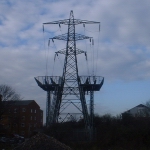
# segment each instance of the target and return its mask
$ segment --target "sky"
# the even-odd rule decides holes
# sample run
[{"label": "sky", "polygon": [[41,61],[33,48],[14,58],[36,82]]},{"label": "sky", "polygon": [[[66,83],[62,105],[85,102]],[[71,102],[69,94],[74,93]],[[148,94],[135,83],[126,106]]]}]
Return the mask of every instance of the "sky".
[{"label": "sky", "polygon": [[[143,0],[145,1],[137,0],[81,0],[28,0],[24,1],[16,0],[1,0],[0,3],[0,84],[5,84],[12,87],[22,96],[24,100],[35,100],[44,112],[45,116],[46,102],[46,92],[41,89],[37,84],[33,78],[37,76],[54,75],[62,75],[61,69],[63,68],[63,60],[62,56],[54,61],[54,56],[55,52],[65,47],[64,42],[57,43],[57,40],[48,47],[48,39],[54,36],[67,32],[66,26],[50,25],[45,26],[45,32],[43,33],[42,23],[49,22],[70,18],[69,17],[71,9],[73,11],[75,19],[94,21],[100,22],[100,33],[98,25],[88,25],[77,27],[77,31],[93,37],[95,42],[92,48],[87,40],[81,45],[81,41],[77,43],[80,49],[87,51],[88,57],[88,63],[85,59],[85,56],[79,56],[78,61],[79,71],[79,75],[87,75],[86,66],[83,70],[83,64],[88,66],[91,73],[95,67],[94,74],[106,78],[103,86],[99,92],[95,92],[94,98],[95,106],[95,113],[101,115],[108,114],[117,115],[140,104],[143,104],[150,100],[150,41],[149,43],[150,35],[150,0]],[[93,54],[94,61],[92,61],[92,56]]]}]

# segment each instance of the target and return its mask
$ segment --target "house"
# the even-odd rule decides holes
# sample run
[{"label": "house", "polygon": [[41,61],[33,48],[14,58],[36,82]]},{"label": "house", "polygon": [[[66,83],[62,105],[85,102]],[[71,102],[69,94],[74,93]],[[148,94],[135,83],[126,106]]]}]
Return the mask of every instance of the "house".
[{"label": "house", "polygon": [[128,110],[123,113],[122,112],[122,116],[126,114],[131,115],[133,117],[150,117],[150,108],[142,104],[140,104]]},{"label": "house", "polygon": [[43,126],[43,111],[41,110],[39,105],[33,100],[20,100],[16,101],[3,101],[3,105],[8,107],[5,108],[7,108],[4,112],[1,118],[0,124],[4,126],[8,133],[6,134],[18,134],[25,137],[29,137],[35,132]]}]

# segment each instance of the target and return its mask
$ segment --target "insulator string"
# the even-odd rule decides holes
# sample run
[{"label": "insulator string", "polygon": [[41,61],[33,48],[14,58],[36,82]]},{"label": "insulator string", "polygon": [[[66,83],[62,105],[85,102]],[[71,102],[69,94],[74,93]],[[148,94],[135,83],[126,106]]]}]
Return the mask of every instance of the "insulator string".
[{"label": "insulator string", "polygon": [[99,47],[100,35],[100,25],[99,23],[99,28],[98,39],[98,43],[96,56],[96,62],[95,75],[97,74],[97,68],[99,55]]},{"label": "insulator string", "polygon": [[100,34],[100,22],[99,24],[99,30],[97,31],[91,31],[86,29],[85,26],[86,25],[83,25],[84,29],[84,32],[88,31],[89,32],[98,32],[98,44],[96,45],[98,45],[96,50],[95,52],[94,39],[92,39],[94,38],[90,39],[91,44],[90,42],[91,55],[91,59],[92,65],[91,63],[92,68],[91,72],[92,71],[91,73],[93,76],[97,74],[97,66],[99,54],[98,52],[99,48],[99,44]]},{"label": "insulator string", "polygon": [[94,77],[94,61],[95,63],[94,54],[94,39],[92,39],[92,45],[93,57],[93,70],[92,74]]},{"label": "insulator string", "polygon": [[52,75],[53,76],[55,65],[55,59],[53,63]]},{"label": "insulator string", "polygon": [[[62,68],[63,68],[63,64],[59,57],[58,53],[56,54],[55,54],[57,59],[58,59]],[[57,52],[57,48],[55,44],[54,39],[52,39],[54,46],[54,47]],[[54,69],[54,65],[53,67],[52,76],[55,70]],[[55,59],[54,64],[55,66],[55,63],[56,59]]]},{"label": "insulator string", "polygon": [[47,72],[48,74],[47,69],[47,51],[45,45],[45,39],[44,28],[44,24],[43,26],[43,33],[44,45],[45,57],[45,61],[46,59],[45,64],[45,70],[46,68],[45,72],[45,76],[47,76]]},{"label": "insulator string", "polygon": [[[93,66],[93,58],[92,45],[92,40],[90,43],[90,47],[91,59],[92,64],[90,65],[92,66],[91,69],[92,67],[91,71],[93,72],[93,67],[92,69]],[[92,73],[91,72],[91,74],[92,74]]]},{"label": "insulator string", "polygon": [[[87,66],[86,64],[87,68],[87,73],[89,76],[89,67],[88,62],[87,49],[87,44],[85,39],[84,42],[85,40],[86,50],[86,60]],[[84,30],[84,35],[86,35],[85,30],[85,24],[83,24]]]},{"label": "insulator string", "polygon": [[60,58],[58,54],[57,56],[57,60],[58,59],[62,68],[63,68],[63,63]]},{"label": "insulator string", "polygon": [[[57,30],[52,32],[48,31],[45,30],[44,25],[43,26],[43,31],[44,45],[45,54],[46,66],[46,70],[45,75],[48,76],[48,65],[49,59],[48,61],[50,49],[50,38],[48,41],[48,48],[46,51],[45,43],[46,45],[45,38],[45,32],[53,34],[51,33],[55,33],[59,31],[60,29],[60,28]],[[52,76],[54,72],[55,61],[53,63]],[[54,45],[56,49],[56,45],[54,43]],[[53,38],[52,41],[54,41]]]}]

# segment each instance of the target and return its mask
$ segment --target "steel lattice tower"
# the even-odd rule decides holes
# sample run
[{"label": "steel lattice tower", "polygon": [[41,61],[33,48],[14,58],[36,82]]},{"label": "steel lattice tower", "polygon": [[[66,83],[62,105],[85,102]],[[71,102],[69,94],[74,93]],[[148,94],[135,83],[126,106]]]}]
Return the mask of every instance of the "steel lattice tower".
[{"label": "steel lattice tower", "polygon": [[[51,22],[43,23],[43,25],[52,24],[59,24],[59,25],[63,24],[68,26],[68,32],[65,34],[63,34],[49,39],[55,40],[54,39],[67,41],[66,42],[66,48],[65,48],[54,53],[59,54],[64,54],[65,56],[63,71],[62,76],[41,76],[35,77],[35,79],[37,83],[43,90],[47,91],[47,98],[46,121],[46,125],[48,126],[51,124],[58,122],[62,122],[73,119],[77,119],[79,116],[83,116],[85,123],[86,128],[92,128],[93,126],[94,103],[94,91],[99,91],[103,84],[104,80],[104,78],[100,76],[79,76],[78,70],[77,55],[80,54],[85,53],[85,51],[81,50],[76,47],[76,41],[81,40],[87,39],[91,39],[93,37],[90,37],[83,35],[75,33],[75,26],[79,24],[93,24],[98,23],[99,25],[99,22],[89,21],[84,20],[74,19],[73,11],[71,11],[70,14],[70,18],[68,19]],[[88,113],[88,110],[87,105],[85,97],[88,91],[90,94],[90,108]],[[75,107],[76,111],[72,112],[72,107],[71,108],[70,112],[66,112],[66,109],[72,105],[74,108]]]}]

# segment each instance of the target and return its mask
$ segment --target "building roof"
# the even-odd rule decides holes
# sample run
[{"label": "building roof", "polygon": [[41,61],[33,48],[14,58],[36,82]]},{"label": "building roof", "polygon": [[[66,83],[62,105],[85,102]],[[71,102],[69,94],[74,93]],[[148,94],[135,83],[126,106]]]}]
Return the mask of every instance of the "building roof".
[{"label": "building roof", "polygon": [[144,104],[140,104],[135,107],[148,107],[144,105],[142,105]]},{"label": "building roof", "polygon": [[150,109],[149,107],[142,104],[140,104],[136,106],[130,109],[130,110],[136,107],[141,107],[145,108]]},{"label": "building roof", "polygon": [[9,101],[4,101],[2,102],[6,104],[17,105],[27,105],[33,102],[36,102],[33,100],[11,100]]},{"label": "building roof", "polygon": [[15,105],[27,105],[31,103],[32,102],[36,102],[33,100],[21,100],[19,101],[15,101]]},{"label": "building roof", "polygon": [[142,107],[148,109],[150,109],[149,107],[142,104],[140,104],[124,112],[125,113],[129,112],[131,110],[137,107]]}]

